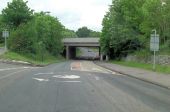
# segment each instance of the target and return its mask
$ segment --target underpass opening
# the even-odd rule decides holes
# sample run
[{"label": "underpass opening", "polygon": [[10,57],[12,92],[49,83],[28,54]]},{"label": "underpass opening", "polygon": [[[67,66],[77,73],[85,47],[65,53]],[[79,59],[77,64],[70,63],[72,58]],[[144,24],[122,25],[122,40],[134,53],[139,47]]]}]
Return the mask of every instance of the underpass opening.
[{"label": "underpass opening", "polygon": [[76,55],[75,59],[78,60],[99,60],[100,59],[100,55],[99,51],[100,53],[100,48],[98,47],[76,47]]},{"label": "underpass opening", "polygon": [[100,49],[99,38],[94,38],[88,37],[90,38],[67,38],[63,39],[63,41],[65,48],[65,54],[66,59],[84,59],[88,60],[93,59],[93,60],[96,59],[100,59],[101,54]]}]

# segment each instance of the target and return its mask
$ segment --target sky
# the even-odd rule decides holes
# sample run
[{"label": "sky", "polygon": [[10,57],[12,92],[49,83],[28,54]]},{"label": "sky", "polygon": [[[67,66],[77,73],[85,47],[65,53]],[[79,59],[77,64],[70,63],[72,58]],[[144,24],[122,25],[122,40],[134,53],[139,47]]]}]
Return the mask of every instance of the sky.
[{"label": "sky", "polygon": [[[102,20],[104,16],[108,10],[110,3],[111,5],[112,0],[27,0],[28,2],[28,6],[36,12],[44,11],[48,11],[52,14],[50,15],[57,17],[64,26],[69,29],[77,31],[76,30],[81,27],[86,26],[91,29],[97,31],[101,31],[102,27]],[[0,0],[0,11],[7,6],[7,2],[11,2],[13,0]]]}]

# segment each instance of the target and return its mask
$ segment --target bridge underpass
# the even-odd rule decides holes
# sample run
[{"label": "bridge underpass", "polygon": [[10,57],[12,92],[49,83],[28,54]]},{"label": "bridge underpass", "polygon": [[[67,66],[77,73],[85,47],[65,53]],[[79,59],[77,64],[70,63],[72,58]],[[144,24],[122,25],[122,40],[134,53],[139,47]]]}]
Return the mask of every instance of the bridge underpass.
[{"label": "bridge underpass", "polygon": [[76,57],[76,48],[79,47],[91,47],[98,48],[99,50],[99,57],[102,61],[103,60],[103,56],[100,51],[100,46],[99,39],[101,38],[67,38],[63,39],[64,46],[66,47],[66,59],[75,59]]}]

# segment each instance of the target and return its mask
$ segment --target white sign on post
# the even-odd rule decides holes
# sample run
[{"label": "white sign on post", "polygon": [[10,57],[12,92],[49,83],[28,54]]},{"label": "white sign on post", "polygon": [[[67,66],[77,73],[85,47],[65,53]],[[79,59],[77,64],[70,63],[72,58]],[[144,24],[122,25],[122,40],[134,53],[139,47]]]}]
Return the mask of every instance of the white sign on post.
[{"label": "white sign on post", "polygon": [[9,36],[9,31],[5,30],[2,32],[2,37],[6,38],[5,39],[5,51],[7,51],[7,39]]},{"label": "white sign on post", "polygon": [[156,34],[151,34],[150,45],[150,50],[153,51],[159,51],[159,35],[158,34],[154,35]]},{"label": "white sign on post", "polygon": [[9,31],[3,31],[2,37],[3,36],[5,38],[9,37]]}]

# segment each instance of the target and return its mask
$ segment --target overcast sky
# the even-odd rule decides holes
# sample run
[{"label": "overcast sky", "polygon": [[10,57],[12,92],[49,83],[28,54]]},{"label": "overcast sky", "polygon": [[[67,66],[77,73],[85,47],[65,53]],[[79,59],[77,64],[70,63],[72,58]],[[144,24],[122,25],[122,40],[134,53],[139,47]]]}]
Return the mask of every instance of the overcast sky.
[{"label": "overcast sky", "polygon": [[[103,17],[108,10],[109,6],[107,5],[110,5],[112,0],[26,0],[28,1],[28,5],[32,10],[33,8],[36,12],[45,11],[50,11],[52,16],[57,16],[62,24],[68,28],[73,30],[77,30],[79,28],[83,26],[87,26],[87,27],[96,31],[100,31],[102,29],[102,25],[101,25]],[[0,11],[7,6],[7,2],[11,2],[13,0],[0,0]]]}]

